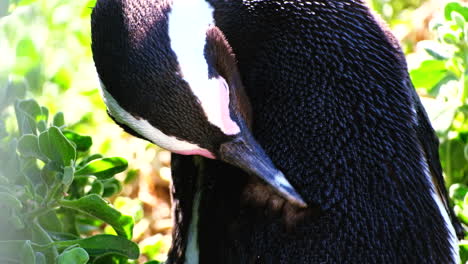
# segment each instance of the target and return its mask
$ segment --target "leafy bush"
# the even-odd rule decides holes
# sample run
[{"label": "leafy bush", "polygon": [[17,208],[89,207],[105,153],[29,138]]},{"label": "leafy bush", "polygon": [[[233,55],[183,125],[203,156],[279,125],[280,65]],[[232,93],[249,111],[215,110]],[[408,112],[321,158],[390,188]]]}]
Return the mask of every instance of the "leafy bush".
[{"label": "leafy bush", "polygon": [[[450,196],[454,204],[456,214],[464,224],[468,224],[468,173],[468,7],[456,2],[446,4],[444,11],[444,16],[433,21],[431,25],[437,39],[418,42],[418,46],[424,50],[426,54],[419,54],[423,58],[419,66],[410,72],[414,85],[421,92],[426,95],[423,99],[439,137],[441,143],[440,150],[440,159],[444,170],[446,182],[450,189]],[[468,243],[463,241],[460,246],[463,264],[468,260]]]},{"label": "leafy bush", "polygon": [[420,89],[426,96],[423,100],[435,126],[441,142],[440,155],[448,186],[454,183],[468,183],[468,177],[468,118],[468,19],[468,8],[454,2],[446,5],[444,19],[433,21],[433,29],[436,34],[436,40],[421,41],[418,45],[424,49],[426,53],[419,67],[410,72],[415,87]]},{"label": "leafy bush", "polygon": [[[123,215],[103,199],[120,191],[121,183],[112,177],[127,168],[127,160],[118,157],[104,158],[99,154],[88,155],[93,139],[67,130],[63,114],[59,112],[50,121],[48,109],[39,105],[35,100],[18,100],[14,105],[18,131],[7,131],[8,115],[3,111],[0,126],[0,206],[3,212],[0,227],[0,263],[107,263],[127,263],[127,259],[136,259],[139,255],[139,247],[132,241],[133,217]],[[1,102],[0,109],[8,109],[4,104],[12,101],[15,94],[22,93],[14,86],[9,86]],[[96,234],[104,224],[110,225],[118,235]]]}]

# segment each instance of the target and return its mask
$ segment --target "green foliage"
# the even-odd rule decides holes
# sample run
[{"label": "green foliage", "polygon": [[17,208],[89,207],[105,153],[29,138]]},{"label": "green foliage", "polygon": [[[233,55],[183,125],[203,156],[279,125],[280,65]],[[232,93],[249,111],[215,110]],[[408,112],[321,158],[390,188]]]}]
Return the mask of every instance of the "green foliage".
[{"label": "green foliage", "polygon": [[468,24],[465,19],[468,15],[468,9],[459,3],[453,2],[447,4],[445,8],[444,17],[433,22],[433,28],[438,39],[423,41],[418,44],[425,50],[424,59],[419,67],[410,71],[413,82],[416,88],[431,97],[422,99],[432,117],[441,142],[440,155],[448,186],[454,183],[468,183],[468,79]]},{"label": "green foliage", "polygon": [[373,9],[382,15],[384,19],[392,23],[398,22],[403,12],[407,12],[416,8],[426,1],[424,0],[368,0],[367,2],[371,5],[372,9]]},{"label": "green foliage", "polygon": [[[427,94],[429,98],[422,98],[424,102],[436,129],[441,143],[440,150],[440,159],[444,170],[447,186],[450,186],[449,192],[457,215],[464,224],[468,224],[468,125],[468,8],[457,2],[451,2],[446,4],[443,17],[433,21],[432,28],[436,35],[436,40],[420,41],[419,46],[423,48],[426,54],[422,54],[423,60],[419,67],[410,72],[414,85],[423,93]],[[468,247],[464,241],[459,245],[463,264],[468,260]]]},{"label": "green foliage", "polygon": [[[127,161],[121,158],[104,158],[100,155],[89,155],[89,150],[92,144],[91,138],[66,130],[63,114],[59,113],[50,122],[48,109],[41,106],[34,100],[18,100],[14,106],[18,129],[9,131],[4,130],[0,139],[0,207],[3,211],[0,223],[0,263],[102,263],[102,257],[106,256],[106,263],[127,263],[127,259],[136,259],[139,255],[139,247],[131,241],[134,221],[132,217],[123,215],[102,198],[101,195],[111,196],[120,190],[120,183],[112,177],[127,168]],[[118,236],[104,234],[90,236],[90,230],[98,231],[104,222],[113,228]],[[4,128],[6,119],[2,118],[2,122]],[[7,115],[2,111],[2,117]]]}]

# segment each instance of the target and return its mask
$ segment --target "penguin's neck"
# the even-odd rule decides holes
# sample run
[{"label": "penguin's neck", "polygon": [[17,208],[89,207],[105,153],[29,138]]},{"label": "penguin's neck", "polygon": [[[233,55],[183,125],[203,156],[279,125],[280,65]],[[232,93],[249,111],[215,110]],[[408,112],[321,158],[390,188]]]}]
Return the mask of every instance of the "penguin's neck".
[{"label": "penguin's neck", "polygon": [[177,58],[180,70],[179,73],[188,84],[192,92],[197,98],[200,103],[209,122],[218,127],[227,135],[233,135],[239,133],[240,129],[236,123],[232,121],[229,115],[229,87],[223,79],[210,76],[208,63],[205,57],[205,50],[207,42],[207,31],[214,25],[213,10],[212,6],[207,2],[203,0],[173,0],[168,18],[168,32],[170,40],[170,45]]}]

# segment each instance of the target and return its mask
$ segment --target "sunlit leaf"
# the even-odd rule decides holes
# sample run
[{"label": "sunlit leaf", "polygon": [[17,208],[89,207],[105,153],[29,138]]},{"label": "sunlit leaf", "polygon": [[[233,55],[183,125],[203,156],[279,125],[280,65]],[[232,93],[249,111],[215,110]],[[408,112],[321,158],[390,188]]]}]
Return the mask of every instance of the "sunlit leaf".
[{"label": "sunlit leaf", "polygon": [[36,48],[35,44],[31,38],[27,37],[18,42],[16,49],[16,58],[18,62],[15,65],[14,72],[20,76],[25,74],[32,68],[39,63],[40,59],[40,53]]},{"label": "sunlit leaf", "polygon": [[129,239],[132,237],[133,221],[132,217],[123,215],[115,209],[106,201],[99,196],[94,194],[90,194],[77,200],[63,200],[60,202],[62,206],[72,209],[80,211],[95,217],[102,220],[112,226],[116,231],[119,235]]},{"label": "sunlit leaf", "polygon": [[449,191],[449,195],[452,200],[464,201],[464,198],[468,192],[468,187],[462,184],[454,184],[450,186]]},{"label": "sunlit leaf", "polygon": [[58,84],[61,89],[66,90],[70,87],[72,80],[73,77],[69,70],[68,71],[65,67],[61,67],[63,68],[60,68],[52,79],[53,82],[57,84]]},{"label": "sunlit leaf", "polygon": [[128,163],[125,159],[118,157],[113,157],[111,158],[105,158],[94,160],[85,165],[76,172],[76,176],[84,176],[91,175],[95,176],[101,180],[110,178],[116,174],[123,171],[128,167]]},{"label": "sunlit leaf", "polygon": [[451,2],[446,5],[444,11],[445,19],[450,21],[452,18],[452,14],[454,11],[458,13],[464,17],[465,21],[468,21],[468,8],[463,6],[458,2]]},{"label": "sunlit leaf", "polygon": [[415,69],[410,72],[411,78],[413,83],[416,88],[420,88],[431,89],[441,81],[446,75],[448,71],[444,61],[434,60],[427,60],[422,63],[419,68]]},{"label": "sunlit leaf", "polygon": [[461,29],[463,30],[466,22],[464,18],[460,13],[456,12],[452,12],[451,15],[452,20],[455,21],[456,25]]},{"label": "sunlit leaf", "polygon": [[83,136],[71,131],[63,131],[63,133],[65,136],[67,138],[74,143],[75,143],[76,147],[76,150],[79,151],[84,152],[89,150],[92,145],[92,138],[89,136]]},{"label": "sunlit leaf", "polygon": [[84,6],[81,14],[81,17],[90,17],[92,10],[96,3],[96,0],[88,0],[87,4]]}]

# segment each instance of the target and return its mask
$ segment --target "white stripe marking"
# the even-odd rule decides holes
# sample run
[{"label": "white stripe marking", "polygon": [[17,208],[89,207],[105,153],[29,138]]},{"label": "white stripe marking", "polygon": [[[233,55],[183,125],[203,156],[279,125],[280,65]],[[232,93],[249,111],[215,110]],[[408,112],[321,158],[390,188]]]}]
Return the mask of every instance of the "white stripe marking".
[{"label": "white stripe marking", "polygon": [[452,255],[453,263],[458,263],[460,258],[459,254],[458,245],[458,241],[455,230],[453,226],[447,211],[441,199],[437,193],[437,191],[432,180],[432,176],[428,167],[427,160],[423,157],[421,157],[424,172],[430,184],[431,189],[430,191],[431,195],[436,203],[443,218],[447,229],[449,231],[448,236],[449,242],[451,246]]},{"label": "white stripe marking", "polygon": [[192,91],[199,101],[207,117],[209,122],[218,127],[227,135],[233,135],[240,132],[240,127],[229,117],[229,90],[224,80],[217,79],[208,79],[208,65],[204,55],[204,49],[206,42],[206,32],[210,25],[214,25],[213,13],[213,9],[205,0],[174,0],[168,20],[169,22],[169,35],[171,42],[171,47],[177,56],[183,78],[189,85]]},{"label": "white stripe marking", "polygon": [[[426,159],[422,155],[421,160],[422,166],[427,179],[429,182],[431,188],[430,193],[436,203],[443,218],[447,229],[449,232],[449,242],[451,246],[452,255],[453,263],[459,263],[460,259],[459,252],[458,239],[450,218],[446,209],[443,202],[442,202],[441,198],[437,193],[436,187],[434,185],[432,177]],[[417,112],[414,105],[413,105],[411,109],[413,113],[412,118],[413,116],[413,121],[417,126],[418,122]]]},{"label": "white stripe marking", "polygon": [[[198,225],[199,221],[198,219],[201,191],[198,189],[194,197],[193,203],[192,216],[188,232],[188,240],[185,252],[185,264],[199,264],[199,256],[198,233]],[[199,186],[196,187],[199,188]]]},{"label": "white stripe marking", "polygon": [[172,136],[167,135],[150,124],[147,120],[141,119],[137,119],[132,115],[123,109],[106,89],[101,81],[101,95],[107,107],[110,114],[119,122],[128,126],[141,135],[155,144],[170,151],[182,154],[200,154],[206,157],[207,153],[211,154],[209,151],[189,142],[182,141]]}]

